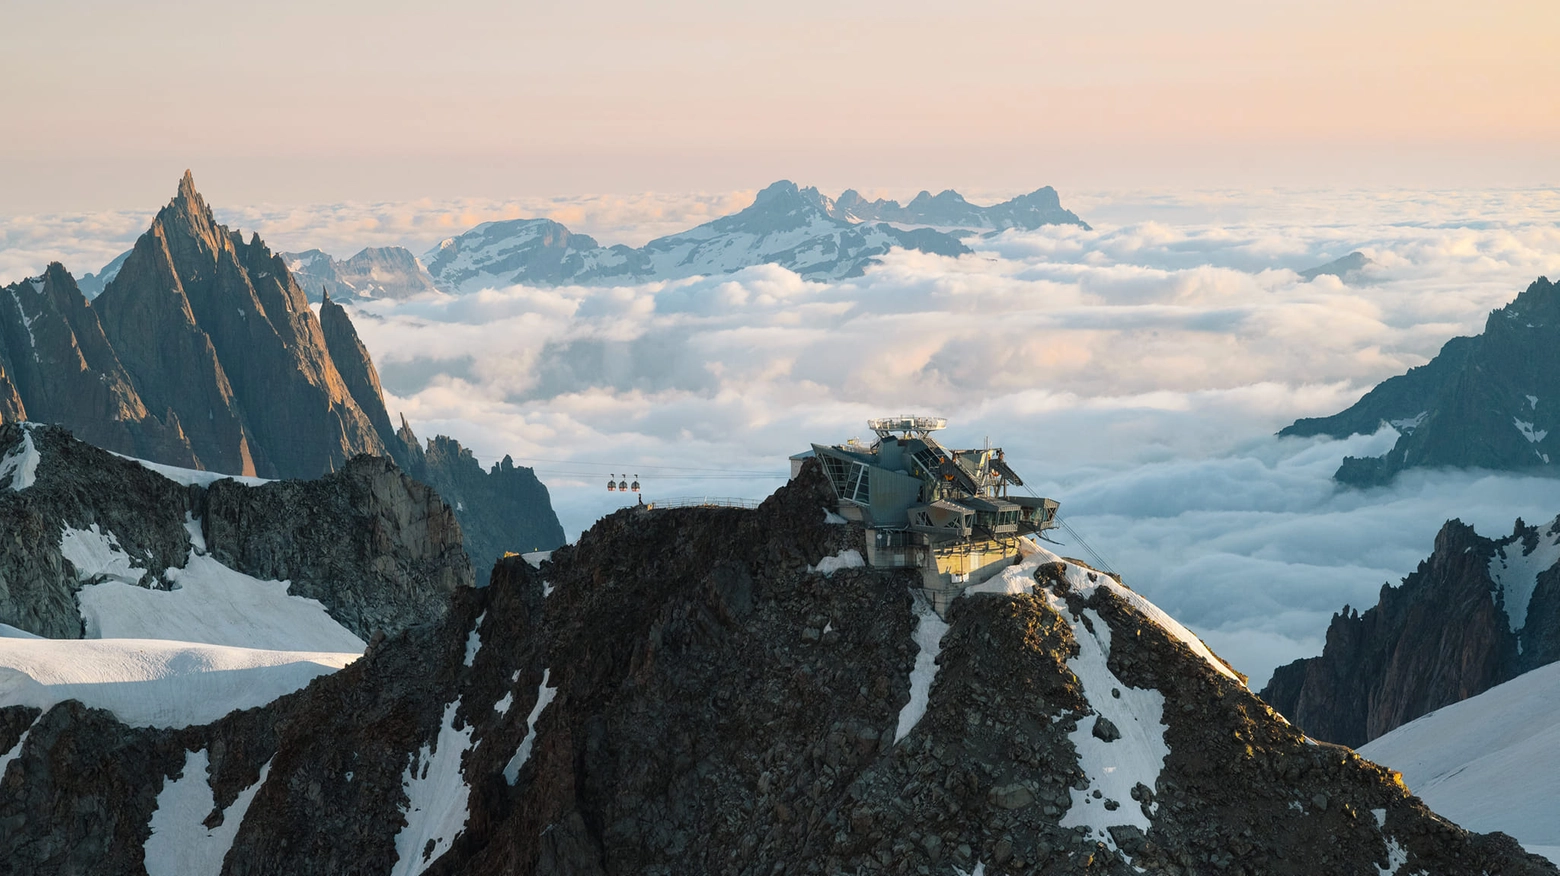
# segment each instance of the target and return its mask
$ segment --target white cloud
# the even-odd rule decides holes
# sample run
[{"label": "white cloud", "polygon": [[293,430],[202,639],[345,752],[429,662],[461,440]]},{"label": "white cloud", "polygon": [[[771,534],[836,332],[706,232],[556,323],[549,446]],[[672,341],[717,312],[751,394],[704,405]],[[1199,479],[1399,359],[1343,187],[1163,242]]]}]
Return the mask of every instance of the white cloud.
[{"label": "white cloud", "polygon": [[[1560,511],[1558,482],[1483,474],[1411,472],[1389,490],[1339,491],[1329,478],[1343,455],[1384,451],[1389,433],[1333,441],[1276,440],[1271,434],[1295,418],[1339,411],[1377,381],[1428,360],[1452,334],[1479,332],[1488,311],[1508,301],[1539,274],[1560,275],[1560,194],[1551,191],[1147,194],[1062,194],[1097,229],[1055,228],[976,241],[979,254],[959,260],[901,252],[862,279],[816,284],[769,266],[727,276],[616,288],[503,289],[466,297],[365,304],[354,315],[392,397],[420,434],[451,433],[489,462],[507,453],[539,470],[571,537],[626,500],[603,489],[607,474],[639,476],[650,498],[690,495],[761,497],[783,482],[787,456],[815,442],[862,435],[866,417],[903,410],[948,415],[950,443],[998,442],[1038,492],[1061,499],[1064,513],[1134,586],[1176,615],[1260,684],[1275,664],[1318,652],[1329,615],[1346,603],[1366,607],[1428,554],[1440,523],[1457,516],[1492,534],[1507,532],[1515,516],[1547,520]],[[449,233],[413,204],[236,213],[283,249],[320,245],[342,254],[407,233]],[[701,210],[724,211],[716,199],[585,201],[600,227],[646,221],[635,240],[694,224]],[[1294,272],[1357,250],[1377,263],[1357,286],[1326,277],[1304,284]],[[0,270],[52,244],[44,230],[32,230],[0,250]],[[492,213],[427,207],[427,214],[477,221]]]}]

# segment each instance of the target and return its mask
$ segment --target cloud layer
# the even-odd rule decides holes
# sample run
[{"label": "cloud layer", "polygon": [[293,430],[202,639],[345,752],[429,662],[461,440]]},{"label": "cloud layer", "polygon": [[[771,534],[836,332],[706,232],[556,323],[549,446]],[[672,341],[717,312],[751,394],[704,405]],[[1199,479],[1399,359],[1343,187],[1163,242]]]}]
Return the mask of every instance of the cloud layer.
[{"label": "cloud layer", "polygon": [[[1083,193],[1063,199],[1097,226],[1095,232],[1063,227],[975,241],[978,254],[957,260],[900,252],[863,278],[832,284],[806,282],[783,270],[763,266],[727,276],[617,288],[508,288],[469,296],[362,305],[353,315],[381,370],[392,410],[403,410],[420,434],[452,433],[489,461],[507,453],[539,469],[571,537],[624,501],[603,488],[608,475],[639,476],[648,496],[763,496],[783,482],[791,452],[864,433],[866,417],[904,411],[947,415],[951,445],[999,444],[1037,492],[1062,500],[1064,515],[1133,585],[1184,621],[1259,685],[1277,664],[1317,652],[1332,611],[1374,603],[1378,588],[1414,570],[1444,519],[1458,516],[1490,534],[1507,533],[1515,516],[1546,520],[1560,512],[1560,482],[1480,473],[1412,472],[1388,490],[1341,491],[1329,480],[1341,457],[1385,451],[1390,432],[1343,441],[1275,439],[1272,433],[1295,418],[1339,411],[1377,381],[1428,360],[1450,336],[1480,332],[1485,316],[1541,274],[1560,275],[1560,194],[1524,190],[1488,192]],[[346,207],[236,211],[222,217],[259,230],[281,248],[323,247],[341,253],[410,234],[446,235],[458,224],[498,216],[519,206]],[[571,227],[632,242],[689,225],[733,202],[712,198],[580,199]],[[83,236],[77,250],[120,251],[88,240],[94,226],[55,219],[23,234],[7,224],[0,271],[60,242],[46,228]],[[1306,284],[1293,272],[1360,250],[1377,263],[1350,286],[1328,276]],[[139,222],[92,220],[109,229],[143,225]]]}]

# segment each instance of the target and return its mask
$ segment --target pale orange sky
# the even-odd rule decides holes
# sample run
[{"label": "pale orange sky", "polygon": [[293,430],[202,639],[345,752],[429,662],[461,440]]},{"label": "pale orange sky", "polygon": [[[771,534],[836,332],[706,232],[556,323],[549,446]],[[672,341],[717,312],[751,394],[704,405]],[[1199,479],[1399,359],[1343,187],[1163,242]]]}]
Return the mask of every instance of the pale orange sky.
[{"label": "pale orange sky", "polygon": [[1560,181],[1560,4],[1553,2],[1223,2],[834,2],[738,3],[278,2],[244,5],[13,0],[0,9],[0,32],[10,36],[1,60],[0,212],[126,207],[159,201],[184,167],[245,201],[278,201],[756,188],[781,175],[824,187],[1029,189],[1039,185],[1348,184],[1528,185]]}]

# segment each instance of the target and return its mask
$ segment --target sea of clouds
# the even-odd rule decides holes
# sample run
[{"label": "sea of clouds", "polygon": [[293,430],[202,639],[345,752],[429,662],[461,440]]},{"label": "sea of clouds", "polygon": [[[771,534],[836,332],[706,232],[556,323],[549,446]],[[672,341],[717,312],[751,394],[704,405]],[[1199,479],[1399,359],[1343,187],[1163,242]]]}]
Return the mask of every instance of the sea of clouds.
[{"label": "sea of clouds", "polygon": [[[772,266],[726,276],[613,288],[512,288],[355,307],[354,318],[380,369],[392,411],[403,411],[420,434],[451,433],[489,462],[505,454],[537,468],[571,537],[632,498],[604,490],[609,475],[643,482],[647,500],[684,496],[760,498],[783,482],[790,453],[863,434],[867,417],[908,411],[949,417],[946,444],[998,444],[1036,492],[1059,499],[1068,522],[1134,587],[1183,620],[1259,686],[1277,664],[1319,652],[1329,616],[1346,604],[1363,608],[1427,557],[1440,524],[1457,516],[1490,536],[1509,532],[1515,518],[1549,519],[1560,513],[1560,481],[1480,472],[1409,472],[1388,489],[1341,490],[1330,479],[1343,456],[1383,453],[1395,437],[1390,429],[1345,440],[1273,438],[1292,419],[1341,411],[1377,381],[1427,361],[1450,336],[1480,332],[1485,318],[1541,274],[1560,275],[1560,194],[1539,189],[1472,192],[1063,192],[1063,200],[1096,228],[1057,227],[969,240],[977,254],[956,259],[897,252],[858,280],[813,284]],[[572,209],[570,226],[613,242],[639,242],[743,205],[740,194],[518,204],[371,205],[219,212],[219,219],[256,228],[278,249],[325,248],[343,256],[366,244],[430,242],[481,220]],[[125,228],[117,241],[62,243],[69,216],[0,220],[0,276],[52,247],[94,266],[116,255],[150,217],[77,217],[79,231]],[[1325,276],[1307,284],[1294,272],[1357,250],[1376,264],[1348,283]]]}]

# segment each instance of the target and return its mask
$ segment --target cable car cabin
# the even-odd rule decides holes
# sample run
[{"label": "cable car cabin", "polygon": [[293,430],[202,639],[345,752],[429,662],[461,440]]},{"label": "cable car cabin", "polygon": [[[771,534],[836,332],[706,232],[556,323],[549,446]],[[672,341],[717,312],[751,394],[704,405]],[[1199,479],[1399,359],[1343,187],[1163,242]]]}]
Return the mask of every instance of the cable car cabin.
[{"label": "cable car cabin", "polygon": [[990,578],[1019,559],[1018,536],[1054,528],[1058,502],[1034,496],[1010,496],[1010,488],[1023,486],[1022,478],[1007,464],[1002,448],[955,450],[940,445],[930,434],[947,426],[943,418],[900,416],[867,421],[878,438],[869,445],[855,439],[839,445],[813,444],[811,452],[792,456],[793,478],[809,456],[818,458],[838,501],[842,517],[867,529],[868,564],[877,567],[920,568],[924,590],[940,613],[963,588]]}]

